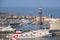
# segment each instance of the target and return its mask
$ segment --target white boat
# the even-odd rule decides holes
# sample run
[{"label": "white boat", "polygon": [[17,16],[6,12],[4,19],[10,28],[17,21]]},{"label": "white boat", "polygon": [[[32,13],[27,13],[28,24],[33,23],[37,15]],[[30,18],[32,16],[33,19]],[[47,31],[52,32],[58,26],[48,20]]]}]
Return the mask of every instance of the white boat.
[{"label": "white boat", "polygon": [[50,34],[48,30],[44,30],[42,29],[40,30],[35,30],[28,32],[24,32],[24,33],[20,31],[19,31],[15,34],[10,34],[8,37],[8,35],[5,37],[15,39],[26,38],[36,38],[43,37],[51,35]]},{"label": "white boat", "polygon": [[27,19],[21,19],[20,22],[21,20],[22,24],[27,24],[31,22]]},{"label": "white boat", "polygon": [[6,26],[0,27],[0,31],[15,31],[16,29],[11,28],[11,26],[9,24],[8,26],[4,27]]}]

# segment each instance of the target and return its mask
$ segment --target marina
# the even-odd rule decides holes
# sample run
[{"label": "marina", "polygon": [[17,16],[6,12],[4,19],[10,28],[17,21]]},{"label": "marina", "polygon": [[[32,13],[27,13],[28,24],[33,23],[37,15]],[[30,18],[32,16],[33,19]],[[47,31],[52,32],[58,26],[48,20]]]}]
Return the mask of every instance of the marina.
[{"label": "marina", "polygon": [[58,0],[0,0],[0,40],[60,40],[60,1]]},{"label": "marina", "polygon": [[[54,36],[56,36],[60,35],[60,32],[59,34],[58,30],[60,30],[60,28],[56,28],[57,27],[60,25],[60,19],[58,18],[59,19],[45,17],[42,16],[42,8],[40,8],[39,7],[38,12],[40,16],[31,16],[33,17],[29,16],[28,17],[26,16],[22,16],[20,19],[18,16],[14,16],[10,17],[8,15],[9,18],[3,16],[3,19],[1,15],[0,19],[1,17],[0,22],[0,26],[1,24],[0,31],[0,39],[3,40],[20,40],[24,39],[22,40],[26,39],[27,40],[28,39],[33,40],[37,40],[38,37],[38,40],[40,40],[42,37],[42,40],[46,38],[48,39],[52,37],[54,38]],[[7,25],[7,27],[2,27],[2,25]],[[59,24],[56,26],[55,26],[57,23]],[[54,26],[55,28],[53,28]],[[2,20],[3,20],[3,21],[2,22]],[[57,33],[56,31],[57,30]],[[55,32],[54,33],[54,31],[55,31]],[[56,24],[55,24],[55,23],[56,23]]]}]

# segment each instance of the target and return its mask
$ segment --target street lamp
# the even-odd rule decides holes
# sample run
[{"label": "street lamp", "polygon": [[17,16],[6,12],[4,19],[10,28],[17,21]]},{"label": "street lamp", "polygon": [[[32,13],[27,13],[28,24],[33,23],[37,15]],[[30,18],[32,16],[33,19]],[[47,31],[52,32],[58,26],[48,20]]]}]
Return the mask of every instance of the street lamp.
[{"label": "street lamp", "polygon": [[40,25],[42,25],[42,8],[38,8],[38,12],[40,16]]}]

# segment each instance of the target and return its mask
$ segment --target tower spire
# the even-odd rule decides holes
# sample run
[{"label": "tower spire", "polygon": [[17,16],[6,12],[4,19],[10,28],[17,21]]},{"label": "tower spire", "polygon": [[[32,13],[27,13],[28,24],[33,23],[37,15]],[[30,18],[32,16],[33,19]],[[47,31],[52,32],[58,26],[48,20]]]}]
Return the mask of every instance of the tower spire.
[{"label": "tower spire", "polygon": [[38,12],[40,16],[40,25],[42,25],[42,8],[40,8],[39,7]]}]

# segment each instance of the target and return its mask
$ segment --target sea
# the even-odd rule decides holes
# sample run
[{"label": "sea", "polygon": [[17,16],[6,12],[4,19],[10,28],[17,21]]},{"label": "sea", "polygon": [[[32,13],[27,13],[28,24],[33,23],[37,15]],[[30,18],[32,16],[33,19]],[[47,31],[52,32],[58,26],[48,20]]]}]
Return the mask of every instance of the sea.
[{"label": "sea", "polygon": [[[19,15],[32,16],[39,16],[38,9],[40,7],[0,7],[0,14],[1,12],[4,13],[10,13]],[[43,10],[42,16],[48,16],[49,18],[49,14],[53,14],[51,15],[55,18],[60,18],[60,8],[56,7],[42,7],[42,12]],[[20,27],[17,27],[14,29],[19,30],[35,30],[39,28],[41,26],[35,25],[24,25]],[[21,40],[60,40],[60,36],[53,36],[55,37],[50,37],[38,38],[25,39],[18,39]],[[48,27],[50,26],[46,26],[44,27]]]},{"label": "sea", "polygon": [[[0,14],[1,12],[4,13],[8,13],[20,15],[23,15],[28,16],[26,15],[31,16],[38,16],[39,15],[38,10],[39,7],[0,7]],[[52,14],[53,17],[59,17],[60,19],[60,7],[41,7],[42,9],[42,13],[43,11],[42,15],[45,16],[49,16],[49,14]]]}]

